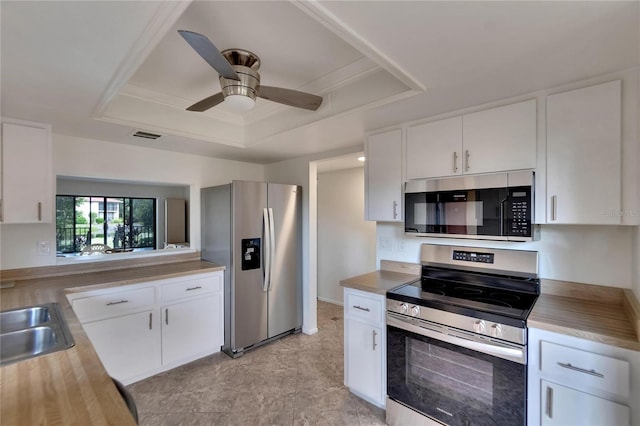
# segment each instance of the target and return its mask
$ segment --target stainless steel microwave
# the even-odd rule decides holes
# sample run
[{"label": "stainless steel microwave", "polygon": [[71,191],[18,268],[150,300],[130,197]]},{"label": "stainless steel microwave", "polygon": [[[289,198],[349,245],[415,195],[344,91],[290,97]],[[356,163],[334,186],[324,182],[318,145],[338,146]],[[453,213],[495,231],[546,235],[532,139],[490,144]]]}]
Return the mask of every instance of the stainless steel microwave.
[{"label": "stainless steel microwave", "polygon": [[519,171],[515,172],[436,179],[415,180],[407,182],[405,186],[405,234],[421,236],[481,239],[511,241],[533,241],[534,183],[534,171]]}]

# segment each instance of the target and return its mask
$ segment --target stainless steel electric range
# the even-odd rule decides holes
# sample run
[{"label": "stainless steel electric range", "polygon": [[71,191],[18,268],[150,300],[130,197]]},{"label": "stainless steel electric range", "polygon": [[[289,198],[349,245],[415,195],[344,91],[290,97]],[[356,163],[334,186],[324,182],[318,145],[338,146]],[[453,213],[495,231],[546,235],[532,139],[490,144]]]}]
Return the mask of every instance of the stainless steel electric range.
[{"label": "stainless steel electric range", "polygon": [[538,253],[533,251],[478,248],[424,244],[421,249],[422,275],[420,281],[387,291],[387,422],[390,426],[413,424],[482,425],[524,425],[526,421],[526,347],[527,339],[526,320],[539,294]]}]

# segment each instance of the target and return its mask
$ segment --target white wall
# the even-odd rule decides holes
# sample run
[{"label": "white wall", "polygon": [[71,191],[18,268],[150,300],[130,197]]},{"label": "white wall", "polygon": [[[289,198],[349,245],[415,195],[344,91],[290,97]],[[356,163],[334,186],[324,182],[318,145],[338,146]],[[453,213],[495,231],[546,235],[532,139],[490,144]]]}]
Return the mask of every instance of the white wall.
[{"label": "white wall", "polygon": [[364,168],[355,168],[317,174],[317,218],[318,240],[317,256],[318,270],[318,299],[334,303],[343,304],[343,288],[339,286],[339,280],[369,272],[376,269],[376,223],[364,220]]},{"label": "white wall", "polygon": [[[113,180],[123,180],[142,183],[170,184],[185,185],[189,187],[190,211],[189,217],[191,244],[192,248],[200,249],[200,188],[227,183],[234,179],[243,179],[260,181],[264,179],[264,166],[253,164],[192,155],[62,135],[53,134],[53,167],[54,175]],[[52,265],[56,264],[55,251],[55,223],[30,225],[1,225],[1,254],[0,265],[2,269],[8,269]],[[50,241],[52,248],[48,256],[37,256],[36,251],[38,241]]]},{"label": "white wall", "polygon": [[362,144],[350,148],[297,158],[276,163],[265,166],[265,180],[272,183],[295,184],[301,186],[303,191],[302,210],[303,280],[303,324],[302,331],[307,334],[317,333],[317,227],[317,166],[315,162],[322,159],[334,157],[362,151]]},{"label": "white wall", "polygon": [[593,226],[541,225],[540,241],[517,243],[440,238],[405,237],[403,224],[377,223],[377,263],[382,259],[419,263],[420,247],[421,243],[448,244],[467,246],[535,250],[539,252],[539,274],[541,278],[553,279],[624,288],[633,288],[634,270],[637,266],[637,257],[632,256],[638,227],[628,226]]}]

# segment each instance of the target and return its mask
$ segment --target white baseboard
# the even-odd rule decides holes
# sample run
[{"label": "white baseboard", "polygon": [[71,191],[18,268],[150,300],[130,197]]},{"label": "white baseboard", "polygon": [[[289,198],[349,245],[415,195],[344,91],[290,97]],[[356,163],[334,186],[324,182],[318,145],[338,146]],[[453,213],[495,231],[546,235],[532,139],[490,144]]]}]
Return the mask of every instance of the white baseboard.
[{"label": "white baseboard", "polygon": [[303,333],[307,335],[312,335],[317,333],[318,332],[318,328],[316,327],[311,329],[307,329],[304,327],[303,326],[302,331]]},{"label": "white baseboard", "polygon": [[318,300],[321,301],[337,305],[342,306],[344,305],[343,302],[338,301],[322,297],[317,297]]}]

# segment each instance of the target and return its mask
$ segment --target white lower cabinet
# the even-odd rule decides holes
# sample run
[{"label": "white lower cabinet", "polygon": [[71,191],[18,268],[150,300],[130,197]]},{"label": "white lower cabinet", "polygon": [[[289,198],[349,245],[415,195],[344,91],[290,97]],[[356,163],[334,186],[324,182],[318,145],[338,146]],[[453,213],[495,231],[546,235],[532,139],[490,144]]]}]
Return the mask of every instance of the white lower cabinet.
[{"label": "white lower cabinet", "polygon": [[637,403],[640,399],[640,390],[636,384],[640,382],[640,352],[616,347],[593,341],[533,328],[528,328],[528,425],[595,426],[627,426],[640,424],[640,408]]},{"label": "white lower cabinet", "polygon": [[540,416],[541,420],[540,424],[546,426],[585,426],[614,425],[630,425],[630,411],[628,406],[613,402],[575,389],[549,382],[541,379],[541,411]]},{"label": "white lower cabinet", "polygon": [[161,343],[159,315],[154,309],[141,312],[82,324],[84,329],[109,374],[113,377],[125,380],[137,376],[143,371],[161,368]]},{"label": "white lower cabinet", "polygon": [[[173,364],[196,354],[205,354],[219,351],[223,343],[223,336],[219,331],[223,326],[222,319],[218,313],[222,312],[222,294],[216,294],[163,307],[162,312],[163,317],[162,332],[162,361],[164,365]],[[195,317],[199,320],[194,321]]]},{"label": "white lower cabinet", "polygon": [[177,278],[167,279],[105,289],[71,293],[67,297],[108,373],[123,383],[128,384],[219,351],[224,339],[223,284],[223,270]]},{"label": "white lower cabinet", "polygon": [[375,405],[384,408],[386,403],[386,328],[384,316],[385,308],[385,300],[384,296],[352,289],[344,288],[345,338],[345,386],[349,387],[350,391]]}]

